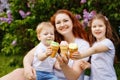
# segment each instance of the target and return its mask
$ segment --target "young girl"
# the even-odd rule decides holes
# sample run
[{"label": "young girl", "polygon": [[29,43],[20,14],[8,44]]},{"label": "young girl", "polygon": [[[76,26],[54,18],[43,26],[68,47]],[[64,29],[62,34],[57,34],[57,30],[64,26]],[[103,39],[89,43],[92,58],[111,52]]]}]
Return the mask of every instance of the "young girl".
[{"label": "young girl", "polygon": [[98,14],[94,16],[90,22],[90,24],[89,24],[91,28],[90,36],[92,43],[92,47],[91,47],[83,53],[81,51],[79,55],[78,53],[80,52],[75,52],[72,56],[73,59],[79,59],[90,56],[91,55],[92,55],[91,60],[91,73],[90,80],[117,80],[117,79],[113,65],[115,53],[115,48],[113,43],[114,41],[112,33],[112,30],[109,22],[107,18],[101,14]]}]

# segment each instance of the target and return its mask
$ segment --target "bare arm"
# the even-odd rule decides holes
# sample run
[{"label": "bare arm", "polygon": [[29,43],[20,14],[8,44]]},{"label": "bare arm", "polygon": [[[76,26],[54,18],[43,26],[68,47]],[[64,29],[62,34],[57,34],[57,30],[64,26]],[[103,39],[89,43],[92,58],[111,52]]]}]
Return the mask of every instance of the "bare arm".
[{"label": "bare arm", "polygon": [[34,52],[36,47],[35,47],[29,51],[26,55],[23,60],[24,70],[24,76],[29,80],[36,80],[36,72],[34,68],[33,69],[32,64],[34,56]]},{"label": "bare arm", "polygon": [[47,47],[47,49],[44,53],[41,49],[38,55],[37,56],[40,61],[42,61],[46,59],[47,57],[51,55],[52,51],[53,50],[49,47]]},{"label": "bare arm", "polygon": [[33,62],[35,48],[34,48],[30,50],[25,56],[23,60],[23,63],[24,67],[32,66],[32,60]]},{"label": "bare arm", "polygon": [[75,52],[72,56],[73,59],[79,59],[87,57],[93,55],[91,54],[95,54],[107,51],[108,50],[110,49],[106,46],[102,44],[98,46],[95,46],[91,47],[83,53],[81,54],[78,53],[80,52]]},{"label": "bare arm", "polygon": [[72,67],[71,67],[66,63],[69,61],[65,61],[67,60],[63,58],[65,57],[58,56],[57,59],[62,70],[64,74],[67,79],[68,80],[77,80],[82,72],[83,71],[80,66],[80,62],[78,60],[74,61],[74,63]]}]

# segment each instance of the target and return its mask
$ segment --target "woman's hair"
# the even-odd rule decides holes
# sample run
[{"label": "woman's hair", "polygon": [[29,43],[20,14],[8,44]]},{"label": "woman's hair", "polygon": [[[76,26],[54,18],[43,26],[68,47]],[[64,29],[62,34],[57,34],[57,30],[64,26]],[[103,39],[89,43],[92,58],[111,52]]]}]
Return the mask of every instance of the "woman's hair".
[{"label": "woman's hair", "polygon": [[89,40],[92,45],[96,40],[96,39],[92,34],[91,28],[93,20],[98,19],[103,21],[106,27],[106,33],[105,34],[106,38],[108,38],[114,42],[113,33],[112,26],[111,26],[109,21],[108,18],[100,13],[98,14],[96,14],[89,22],[89,28],[90,28],[88,32],[89,34],[88,33],[89,37]]},{"label": "woman's hair", "polygon": [[72,21],[73,25],[73,27],[72,31],[75,37],[81,38],[87,41],[88,41],[87,35],[82,25],[79,21],[75,16],[76,15],[74,15],[69,11],[64,9],[60,9],[62,10],[59,10],[52,16],[50,20],[53,25],[54,25],[55,29],[55,41],[60,42],[62,40],[64,40],[64,37],[56,31],[55,23],[55,19],[58,14],[62,14],[63,13],[68,15]]}]

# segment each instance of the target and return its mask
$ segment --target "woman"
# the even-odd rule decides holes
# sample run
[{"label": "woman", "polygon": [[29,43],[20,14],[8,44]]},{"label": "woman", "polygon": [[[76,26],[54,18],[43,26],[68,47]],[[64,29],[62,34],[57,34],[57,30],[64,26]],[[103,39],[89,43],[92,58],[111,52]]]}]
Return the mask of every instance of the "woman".
[{"label": "woman", "polygon": [[[55,27],[56,31],[55,29],[55,35],[56,41],[60,43],[63,40],[67,41],[69,43],[74,43],[78,44],[78,51],[82,51],[82,52],[89,48],[89,45],[87,41],[87,37],[86,33],[83,28],[83,27],[73,14],[70,11],[66,10],[58,10],[51,18],[51,22]],[[56,70],[56,69],[54,70],[56,77],[57,75],[59,79],[62,80],[77,80],[78,77],[79,79],[80,80],[84,80],[84,76],[80,67],[81,64],[81,60],[75,60],[69,59],[68,65],[67,62],[68,61],[67,58],[62,57],[58,56],[58,62],[61,68],[61,70]],[[88,59],[83,59],[86,60]],[[79,77],[80,75],[80,79]]]},{"label": "woman", "polygon": [[[55,40],[60,43],[63,40],[67,41],[69,43],[74,43],[78,44],[78,51],[83,52],[87,49],[89,48],[89,43],[87,41],[87,35],[79,21],[71,12],[67,10],[62,9],[60,10],[59,10],[52,16],[50,22],[54,25],[55,29]],[[69,59],[69,62],[68,59],[65,57],[59,56],[57,57],[58,65],[59,67],[60,65],[60,69],[58,69],[60,70],[54,69],[55,74],[59,79],[60,80],[84,80],[84,72],[81,71],[83,71],[80,66],[81,66],[82,60],[75,60]],[[36,74],[34,68],[30,65],[32,65],[33,55],[33,53],[36,47],[33,48],[33,49],[28,52],[28,53],[24,58],[23,62],[24,66],[24,71],[23,69],[19,69],[19,72],[18,70],[13,72],[11,73],[13,74],[5,75],[8,77],[3,77],[1,80],[25,80],[25,77],[30,80],[35,80],[35,78]],[[13,79],[9,79],[11,78],[9,75],[15,76]],[[15,79],[16,76],[19,77],[21,78],[19,79],[17,78]],[[83,60],[88,60],[88,58],[87,58]]]}]

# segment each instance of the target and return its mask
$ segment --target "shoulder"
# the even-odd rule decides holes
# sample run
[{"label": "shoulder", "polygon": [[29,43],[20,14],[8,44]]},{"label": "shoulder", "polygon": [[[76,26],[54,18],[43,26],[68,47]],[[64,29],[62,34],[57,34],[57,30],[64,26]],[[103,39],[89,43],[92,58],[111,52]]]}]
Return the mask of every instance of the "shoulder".
[{"label": "shoulder", "polygon": [[109,48],[109,49],[114,48],[114,44],[113,43],[110,39],[107,38],[105,39],[100,43],[103,44]]},{"label": "shoulder", "polygon": [[89,46],[89,43],[85,40],[80,38],[76,38],[75,43],[76,43],[80,45],[84,45]]},{"label": "shoulder", "polygon": [[114,45],[113,42],[109,39],[107,38],[102,41],[100,42],[106,45],[111,44],[109,45]]},{"label": "shoulder", "polygon": [[46,50],[46,46],[42,43],[41,42],[35,47],[36,51],[39,51],[41,49],[42,50]]},{"label": "shoulder", "polygon": [[80,38],[76,38],[75,43],[78,45],[78,49],[81,53],[82,52],[89,48],[90,46],[88,42],[87,41]]}]

